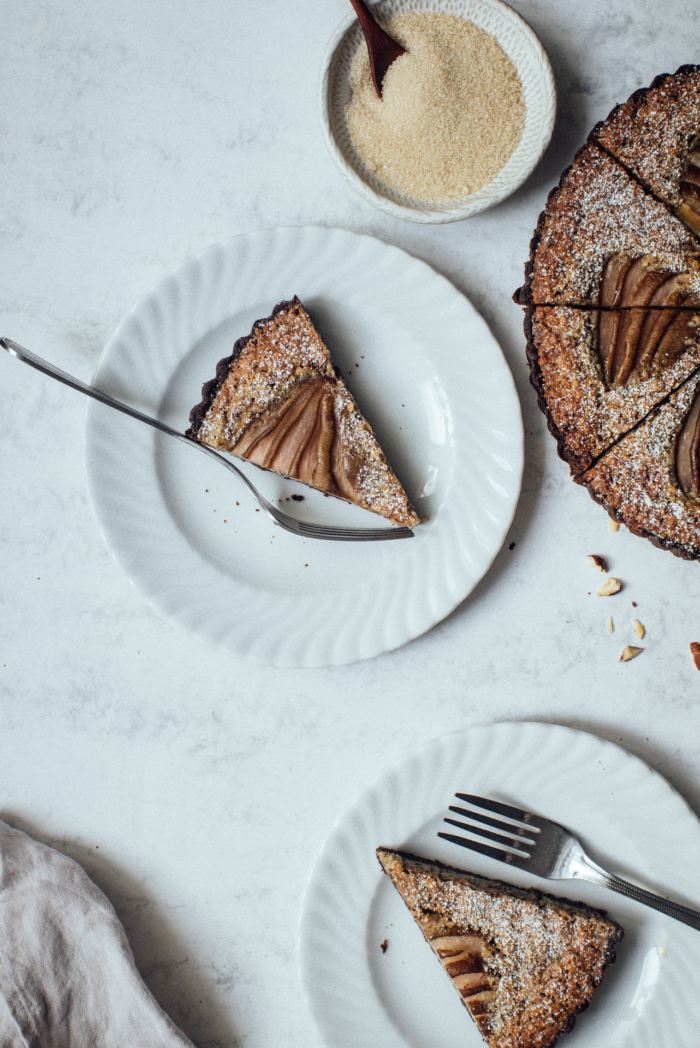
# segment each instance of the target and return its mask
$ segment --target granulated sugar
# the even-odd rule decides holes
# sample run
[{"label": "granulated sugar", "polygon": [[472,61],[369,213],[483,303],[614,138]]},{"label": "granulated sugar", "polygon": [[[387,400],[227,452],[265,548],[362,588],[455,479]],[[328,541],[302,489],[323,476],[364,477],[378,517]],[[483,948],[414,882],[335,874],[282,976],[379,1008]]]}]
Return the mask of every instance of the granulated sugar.
[{"label": "granulated sugar", "polygon": [[381,100],[377,95],[371,80],[366,46],[360,47],[351,67],[352,99],[345,112],[353,146],[369,170],[391,189],[427,202],[444,202],[463,198],[489,183],[510,157],[522,134],[525,112],[521,84],[514,66],[493,37],[460,17],[434,12],[400,14],[384,24],[386,30],[410,52],[392,63],[384,79]]}]

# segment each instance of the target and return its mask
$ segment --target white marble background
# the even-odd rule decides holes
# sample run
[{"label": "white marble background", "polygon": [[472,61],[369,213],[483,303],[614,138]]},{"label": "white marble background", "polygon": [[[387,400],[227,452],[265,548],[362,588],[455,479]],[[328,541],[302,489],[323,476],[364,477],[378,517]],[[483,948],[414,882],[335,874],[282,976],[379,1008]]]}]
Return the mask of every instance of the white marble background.
[{"label": "white marble background", "polygon": [[[204,0],[4,2],[0,123],[1,332],[88,380],[115,325],[150,286],[185,257],[226,236],[277,224],[338,226],[375,235],[433,264],[472,299],[502,344],[520,393],[526,430],[526,466],[522,498],[507,542],[483,582],[447,621],[399,651],[351,667],[314,671],[266,670],[216,652],[151,611],[104,548],[89,506],[83,461],[84,399],[2,354],[0,364],[2,417],[0,737],[0,815],[78,859],[113,901],[128,931],[140,969],[162,1005],[200,1048],[316,1046],[321,1043],[303,1003],[294,950],[300,898],[311,863],[330,828],[359,790],[409,749],[443,732],[497,719],[549,720],[589,730],[623,745],[661,771],[700,813],[700,675],[689,658],[688,642],[700,638],[700,571],[622,531],[611,535],[605,514],[567,479],[528,382],[520,313],[511,300],[546,193],[596,120],[655,75],[699,58],[700,9],[682,0],[641,0],[573,4],[564,0],[515,0],[514,6],[538,32],[553,63],[561,104],[551,148],[524,188],[498,208],[455,226],[423,227],[394,220],[366,206],[341,180],[322,142],[316,115],[317,77],[326,42],[347,11],[347,0]],[[603,553],[626,587],[613,606],[587,595],[597,581],[582,559],[589,552]],[[617,662],[622,645],[631,641],[632,599],[647,630],[642,656],[627,665]],[[609,638],[604,621],[612,606],[618,630]]]}]

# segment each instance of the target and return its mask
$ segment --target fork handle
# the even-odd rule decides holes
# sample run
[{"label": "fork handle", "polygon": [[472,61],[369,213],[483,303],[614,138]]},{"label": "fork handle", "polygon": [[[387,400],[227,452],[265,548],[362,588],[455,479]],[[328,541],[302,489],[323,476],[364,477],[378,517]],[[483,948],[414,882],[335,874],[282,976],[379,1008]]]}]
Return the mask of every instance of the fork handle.
[{"label": "fork handle", "polygon": [[92,398],[187,444],[221,463],[243,483],[261,508],[275,524],[298,536],[318,539],[356,541],[413,538],[414,532],[408,527],[374,529],[370,528],[348,528],[328,526],[316,526],[302,522],[271,505],[255,487],[249,479],[229,458],[225,458],[211,447],[179,431],[67,373],[20,345],[5,337],[0,337],[0,346],[17,358],[39,371]]},{"label": "fork handle", "polygon": [[279,523],[271,513],[268,506],[244,474],[232,463],[226,460],[210,447],[185,435],[162,422],[113,397],[69,374],[22,346],[3,336],[0,340],[0,345],[12,355],[39,371],[96,400],[179,440],[220,461],[242,481],[259,504],[270,516],[275,523]]},{"label": "fork handle", "polygon": [[586,856],[572,872],[572,876],[600,884],[634,900],[642,903],[682,922],[700,931],[700,912],[658,896],[609,873]]},{"label": "fork handle", "polygon": [[152,427],[188,443],[198,443],[156,419],[143,413],[127,404],[113,397],[69,374],[6,337],[1,337],[0,345],[12,355],[39,371],[92,398],[99,401]]}]

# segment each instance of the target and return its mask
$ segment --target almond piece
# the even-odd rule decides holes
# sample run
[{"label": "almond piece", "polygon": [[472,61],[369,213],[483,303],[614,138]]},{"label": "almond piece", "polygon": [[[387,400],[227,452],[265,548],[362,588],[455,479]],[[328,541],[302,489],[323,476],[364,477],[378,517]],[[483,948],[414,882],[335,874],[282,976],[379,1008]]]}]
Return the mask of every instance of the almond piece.
[{"label": "almond piece", "polygon": [[608,620],[607,621],[607,630],[609,634],[612,634],[614,629],[612,616],[609,616]]},{"label": "almond piece", "polygon": [[615,532],[619,531],[619,524],[618,522],[611,518],[609,524],[610,531]]},{"label": "almond piece", "polygon": [[627,645],[623,650],[621,655],[619,661],[624,662],[628,661],[636,657],[644,649],[638,647]]},{"label": "almond piece", "polygon": [[622,586],[621,582],[613,577],[609,577],[597,592],[596,595],[601,596],[606,596],[616,594],[621,590]]},{"label": "almond piece", "polygon": [[645,632],[645,628],[638,619],[633,619],[632,622],[634,631],[636,635],[640,640],[644,638]]},{"label": "almond piece", "polygon": [[604,558],[599,555],[587,555],[585,559],[587,564],[588,565],[595,568],[603,573],[607,573],[607,564]]},{"label": "almond piece", "polygon": [[700,670],[700,643],[696,642],[690,642],[690,651],[695,665],[698,670]]}]

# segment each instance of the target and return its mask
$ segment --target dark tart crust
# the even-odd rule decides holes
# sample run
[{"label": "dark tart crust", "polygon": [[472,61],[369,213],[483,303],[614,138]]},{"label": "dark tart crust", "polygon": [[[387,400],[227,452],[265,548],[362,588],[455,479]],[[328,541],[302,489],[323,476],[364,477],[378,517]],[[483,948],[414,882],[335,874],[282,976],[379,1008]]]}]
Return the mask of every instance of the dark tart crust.
[{"label": "dark tart crust", "polygon": [[561,1034],[568,1032],[600,983],[606,968],[615,961],[615,946],[623,937],[623,929],[603,912],[537,891],[520,889],[497,880],[484,878],[406,853],[378,847],[377,857],[447,972],[489,1048],[550,1048]]}]

